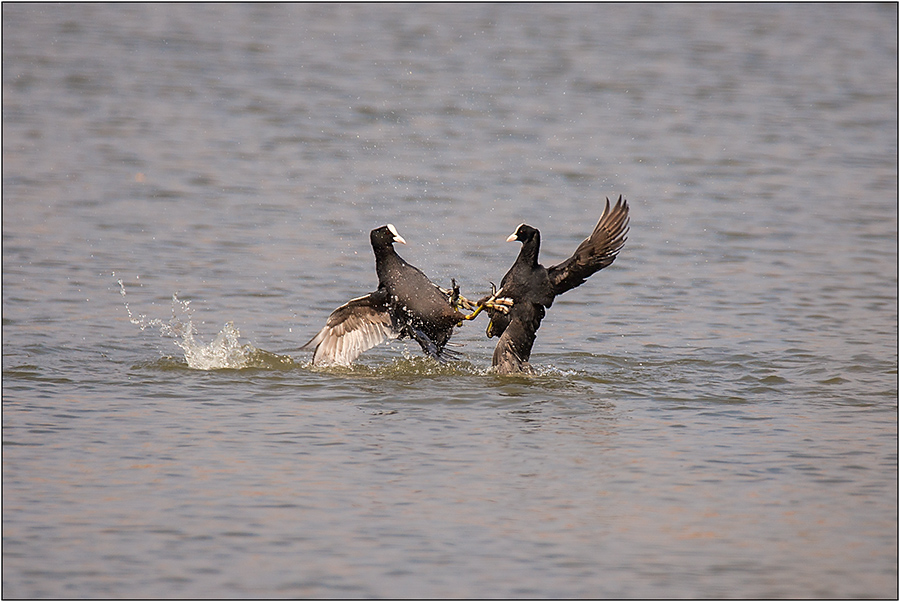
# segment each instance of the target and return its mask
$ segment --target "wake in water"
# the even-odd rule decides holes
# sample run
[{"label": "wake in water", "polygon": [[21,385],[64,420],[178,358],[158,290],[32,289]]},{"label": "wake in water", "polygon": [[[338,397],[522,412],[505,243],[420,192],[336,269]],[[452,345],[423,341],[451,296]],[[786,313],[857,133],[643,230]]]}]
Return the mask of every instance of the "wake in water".
[{"label": "wake in water", "polygon": [[230,320],[209,344],[205,344],[197,338],[197,332],[192,321],[193,311],[190,307],[190,302],[179,299],[176,292],[172,297],[172,317],[167,321],[157,318],[150,319],[144,314],[134,315],[129,306],[123,281],[119,278],[118,282],[126,311],[130,322],[138,326],[142,331],[148,328],[158,328],[161,336],[173,338],[175,343],[183,352],[186,363],[191,369],[206,370],[255,368],[280,369],[290,368],[295,365],[291,357],[272,353],[256,348],[249,343],[241,344],[239,340],[240,332]]}]

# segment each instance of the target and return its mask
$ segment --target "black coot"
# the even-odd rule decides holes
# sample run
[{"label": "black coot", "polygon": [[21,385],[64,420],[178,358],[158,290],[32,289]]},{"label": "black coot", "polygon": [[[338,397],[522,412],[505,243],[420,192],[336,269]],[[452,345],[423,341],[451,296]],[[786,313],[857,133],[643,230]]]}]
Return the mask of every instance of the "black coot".
[{"label": "black coot", "polygon": [[314,346],[313,364],[318,366],[333,365],[349,366],[360,354],[389,338],[410,338],[416,341],[427,355],[441,361],[450,360],[455,353],[445,349],[455,326],[465,319],[471,319],[474,315],[467,316],[457,311],[451,303],[457,303],[458,289],[446,291],[431,282],[424,273],[401,258],[394,249],[393,242],[406,243],[393,225],[389,224],[371,231],[370,240],[373,248],[379,285],[376,291],[351,300],[333,311],[327,320],[325,327],[300,349],[304,349]]},{"label": "black coot", "polygon": [[510,308],[489,304],[485,307],[491,317],[486,331],[489,337],[500,337],[492,357],[492,367],[497,373],[506,374],[532,371],[529,360],[538,329],[546,311],[552,304],[555,297],[582,284],[586,279],[599,270],[612,264],[626,240],[629,220],[627,202],[621,196],[611,211],[608,198],[603,213],[591,235],[580,244],[572,256],[560,264],[547,268],[539,264],[540,231],[523,223],[507,240],[522,242],[522,247],[516,260],[501,282],[502,297],[512,302]]}]

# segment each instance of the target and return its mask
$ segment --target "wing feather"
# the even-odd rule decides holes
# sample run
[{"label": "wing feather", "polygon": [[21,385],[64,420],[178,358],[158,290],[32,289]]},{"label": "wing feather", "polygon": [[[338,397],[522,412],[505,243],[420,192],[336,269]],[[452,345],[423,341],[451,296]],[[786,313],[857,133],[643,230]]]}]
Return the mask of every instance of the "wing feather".
[{"label": "wing feather", "polygon": [[396,338],[387,306],[388,294],[380,289],[378,291],[353,299],[333,311],[330,315],[325,326],[308,342],[300,348],[305,349],[314,346],[313,365],[324,366],[334,365],[349,366],[360,354],[390,338]]},{"label": "wing feather", "polygon": [[612,264],[627,239],[629,219],[629,206],[621,195],[611,211],[608,197],[604,211],[590,236],[580,243],[573,255],[563,262],[548,269],[548,274],[556,296],[580,285],[594,273]]}]

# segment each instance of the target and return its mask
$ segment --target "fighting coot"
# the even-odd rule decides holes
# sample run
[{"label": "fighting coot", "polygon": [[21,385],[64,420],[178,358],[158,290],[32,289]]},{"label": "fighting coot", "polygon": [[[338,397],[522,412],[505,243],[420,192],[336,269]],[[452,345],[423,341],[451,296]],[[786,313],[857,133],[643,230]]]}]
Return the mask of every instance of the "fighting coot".
[{"label": "fighting coot", "polygon": [[492,369],[501,374],[532,372],[529,359],[540,323],[555,297],[582,284],[591,275],[612,263],[625,243],[629,220],[627,202],[621,196],[611,211],[608,198],[603,213],[591,235],[580,244],[572,256],[558,265],[546,268],[539,264],[540,231],[522,223],[506,241],[521,241],[522,247],[516,260],[501,282],[502,297],[511,301],[511,307],[490,304],[486,309],[490,316],[487,332],[488,337],[500,337],[492,357]]},{"label": "fighting coot", "polygon": [[373,248],[379,285],[376,291],[349,301],[332,312],[325,325],[302,349],[314,347],[313,363],[318,366],[335,365],[349,366],[360,354],[389,338],[410,338],[416,341],[427,355],[441,361],[452,359],[456,352],[445,349],[454,329],[462,320],[471,319],[480,312],[480,308],[467,316],[455,309],[459,305],[473,307],[471,303],[459,296],[455,281],[453,290],[442,289],[430,281],[424,273],[401,258],[394,249],[393,242],[406,243],[392,224],[371,230],[370,239]]}]

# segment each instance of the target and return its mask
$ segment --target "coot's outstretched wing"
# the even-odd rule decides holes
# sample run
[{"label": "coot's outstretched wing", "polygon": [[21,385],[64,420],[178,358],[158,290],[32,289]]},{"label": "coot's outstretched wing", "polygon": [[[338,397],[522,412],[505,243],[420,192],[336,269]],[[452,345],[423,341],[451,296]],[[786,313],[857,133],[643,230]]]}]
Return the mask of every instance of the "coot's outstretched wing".
[{"label": "coot's outstretched wing", "polygon": [[611,211],[608,197],[605,209],[592,234],[580,244],[573,255],[562,263],[548,268],[548,274],[556,296],[583,284],[586,279],[599,270],[612,264],[627,238],[629,218],[627,202],[621,195]]},{"label": "coot's outstretched wing", "polygon": [[396,338],[388,310],[389,294],[382,288],[374,292],[351,300],[333,311],[330,315],[324,328],[300,349],[305,349],[315,345],[313,364],[317,366],[339,365],[348,366],[363,352],[381,343],[388,338]]}]

